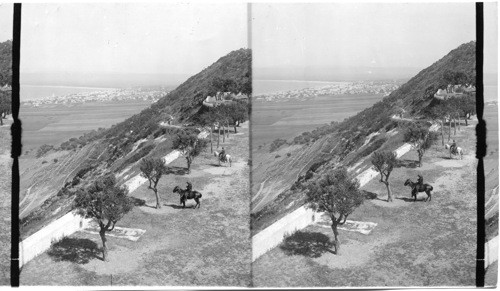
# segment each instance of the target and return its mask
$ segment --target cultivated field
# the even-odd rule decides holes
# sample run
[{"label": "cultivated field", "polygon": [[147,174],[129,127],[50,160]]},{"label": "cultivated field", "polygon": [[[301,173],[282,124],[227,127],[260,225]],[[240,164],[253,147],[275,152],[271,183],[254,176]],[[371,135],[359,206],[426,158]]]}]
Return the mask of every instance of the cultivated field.
[{"label": "cultivated field", "polygon": [[[370,234],[366,235],[355,232],[340,230],[341,249],[339,256],[331,252],[333,236],[330,226],[312,225],[290,237],[278,247],[270,251],[255,261],[252,270],[254,286],[329,286],[333,287],[354,286],[475,286],[476,218],[476,172],[474,123],[457,132],[458,145],[466,149],[464,160],[449,159],[449,154],[441,145],[440,140],[424,157],[422,167],[407,166],[395,169],[390,178],[393,193],[397,197],[393,203],[386,202],[387,194],[385,186],[374,179],[362,188],[367,194],[367,200],[348,218],[355,221],[374,222],[378,224]],[[430,183],[434,188],[431,202],[423,202],[424,193],[419,194],[417,202],[410,198],[410,189],[402,184],[408,178],[415,180],[420,173],[424,178],[424,183]],[[417,158],[415,151],[411,151],[401,158],[408,161],[408,165]]]},{"label": "cultivated field", "polygon": [[35,150],[40,146],[44,144],[50,144],[57,147],[63,142],[73,137],[77,138],[87,132],[100,127],[106,128],[118,123],[148,107],[152,104],[147,101],[129,101],[127,102],[95,102],[69,106],[65,105],[46,105],[38,107],[24,106],[20,106],[20,118],[23,123],[23,153],[29,150]]},{"label": "cultivated field", "polygon": [[[218,166],[216,159],[208,150],[195,159],[190,174],[184,174],[185,159],[180,157],[169,165],[175,173],[169,174],[161,179],[158,187],[161,196],[162,208],[158,210],[154,208],[155,200],[153,192],[143,185],[129,195],[145,202],[144,206],[137,206],[119,222],[118,226],[146,230],[140,239],[135,242],[108,236],[109,262],[102,262],[100,253],[101,243],[97,235],[79,232],[71,236],[56,248],[41,255],[24,266],[21,273],[21,285],[142,285],[175,286],[249,286],[251,282],[250,272],[251,260],[251,249],[249,223],[249,166],[248,123],[244,123],[237,135],[233,134],[222,144],[233,157],[232,167]],[[200,209],[182,209],[179,205],[179,196],[171,191],[177,185],[185,188],[187,180],[192,182],[194,190],[200,191],[203,195]],[[194,202],[189,199],[187,207],[193,206]]]},{"label": "cultivated field", "polygon": [[0,206],[0,212],[2,216],[0,220],[0,285],[10,285],[10,273],[11,229],[11,184],[12,160],[10,156],[11,146],[10,126],[12,122],[10,119],[6,119],[3,126],[0,126],[0,170],[2,174],[0,176],[0,197],[1,201]]}]

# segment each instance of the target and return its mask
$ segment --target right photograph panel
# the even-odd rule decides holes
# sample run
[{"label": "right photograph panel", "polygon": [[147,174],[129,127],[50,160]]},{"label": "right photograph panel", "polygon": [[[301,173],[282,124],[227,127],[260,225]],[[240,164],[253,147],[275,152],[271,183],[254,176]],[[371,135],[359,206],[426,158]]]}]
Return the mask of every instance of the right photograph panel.
[{"label": "right photograph panel", "polygon": [[253,260],[253,283],[255,287],[316,286],[475,286],[477,225],[476,180],[476,32],[475,3],[387,4],[260,4],[252,5],[253,94],[252,113],[252,190],[251,217]]}]

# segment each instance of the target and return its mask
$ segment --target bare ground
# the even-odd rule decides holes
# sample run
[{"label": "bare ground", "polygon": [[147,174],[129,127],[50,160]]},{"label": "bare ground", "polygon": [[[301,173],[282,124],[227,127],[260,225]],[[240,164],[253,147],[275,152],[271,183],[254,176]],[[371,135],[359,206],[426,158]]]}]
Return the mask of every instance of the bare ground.
[{"label": "bare ground", "polygon": [[[159,187],[162,209],[152,208],[156,204],[153,192],[143,185],[130,195],[145,201],[145,205],[136,207],[119,222],[119,226],[146,230],[145,234],[136,242],[108,237],[109,262],[102,262],[101,243],[98,236],[81,232],[72,235],[73,243],[55,251],[42,254],[24,266],[21,275],[21,285],[132,285],[183,286],[249,286],[251,282],[250,272],[251,250],[249,223],[249,204],[248,129],[245,123],[245,128],[240,129],[244,134],[230,137],[223,146],[235,158],[232,167],[218,166],[216,158],[208,151],[195,159],[190,174],[167,175],[160,180]],[[184,210],[179,204],[179,196],[171,191],[177,185],[184,188],[188,180],[193,184],[193,189],[202,192],[201,209],[191,209],[195,202],[189,199]],[[173,162],[169,166],[181,168],[186,166],[185,159],[181,157]]]},{"label": "bare ground", "polygon": [[[316,226],[310,226],[302,231],[309,233],[300,240],[300,252],[292,252],[283,244],[269,252],[255,261],[252,268],[254,286],[262,287],[267,286],[291,287],[308,286],[336,287],[351,286],[475,286],[476,216],[476,162],[474,158],[475,135],[472,126],[459,132],[457,138],[459,145],[468,149],[463,160],[451,159],[440,143],[427,152],[421,168],[396,168],[390,179],[395,201],[391,203],[386,201],[387,197],[385,186],[375,178],[362,188],[372,196],[348,218],[352,220],[376,222],[378,226],[368,235],[340,230],[341,249],[339,254],[334,254],[330,247],[325,247],[315,252],[314,257],[308,250],[315,247],[318,236],[323,235],[333,240],[332,230]],[[432,202],[423,202],[426,194],[420,194],[415,203],[410,197],[410,189],[402,185],[408,177],[414,181],[419,173],[424,176],[424,182],[433,185]],[[416,153],[412,150],[401,158],[416,161]]]}]

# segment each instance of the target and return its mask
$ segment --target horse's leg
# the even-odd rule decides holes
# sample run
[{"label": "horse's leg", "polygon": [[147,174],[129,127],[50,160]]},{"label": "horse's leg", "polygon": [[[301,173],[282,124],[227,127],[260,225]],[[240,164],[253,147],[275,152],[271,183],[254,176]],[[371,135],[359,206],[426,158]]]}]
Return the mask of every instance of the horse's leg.
[{"label": "horse's leg", "polygon": [[431,191],[429,190],[430,191],[426,192],[428,196],[429,202],[430,202],[432,198],[431,195]]},{"label": "horse's leg", "polygon": [[198,205],[198,208],[200,203],[198,198],[194,198],[194,199],[196,203],[195,207],[193,208],[196,209],[197,207]]},{"label": "horse's leg", "polygon": [[412,192],[412,196],[414,196],[414,202],[416,202],[417,198],[417,192],[415,188],[414,188]]}]

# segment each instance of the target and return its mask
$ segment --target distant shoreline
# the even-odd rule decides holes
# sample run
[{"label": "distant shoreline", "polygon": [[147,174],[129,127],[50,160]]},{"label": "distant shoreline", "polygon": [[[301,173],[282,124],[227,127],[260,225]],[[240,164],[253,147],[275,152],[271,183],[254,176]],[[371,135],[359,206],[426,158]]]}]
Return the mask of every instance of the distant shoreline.
[{"label": "distant shoreline", "polygon": [[121,88],[111,87],[90,87],[74,86],[56,85],[36,85],[20,84],[21,88],[24,87],[34,87],[53,88],[61,88],[74,89],[90,89],[109,90],[119,89]]}]

